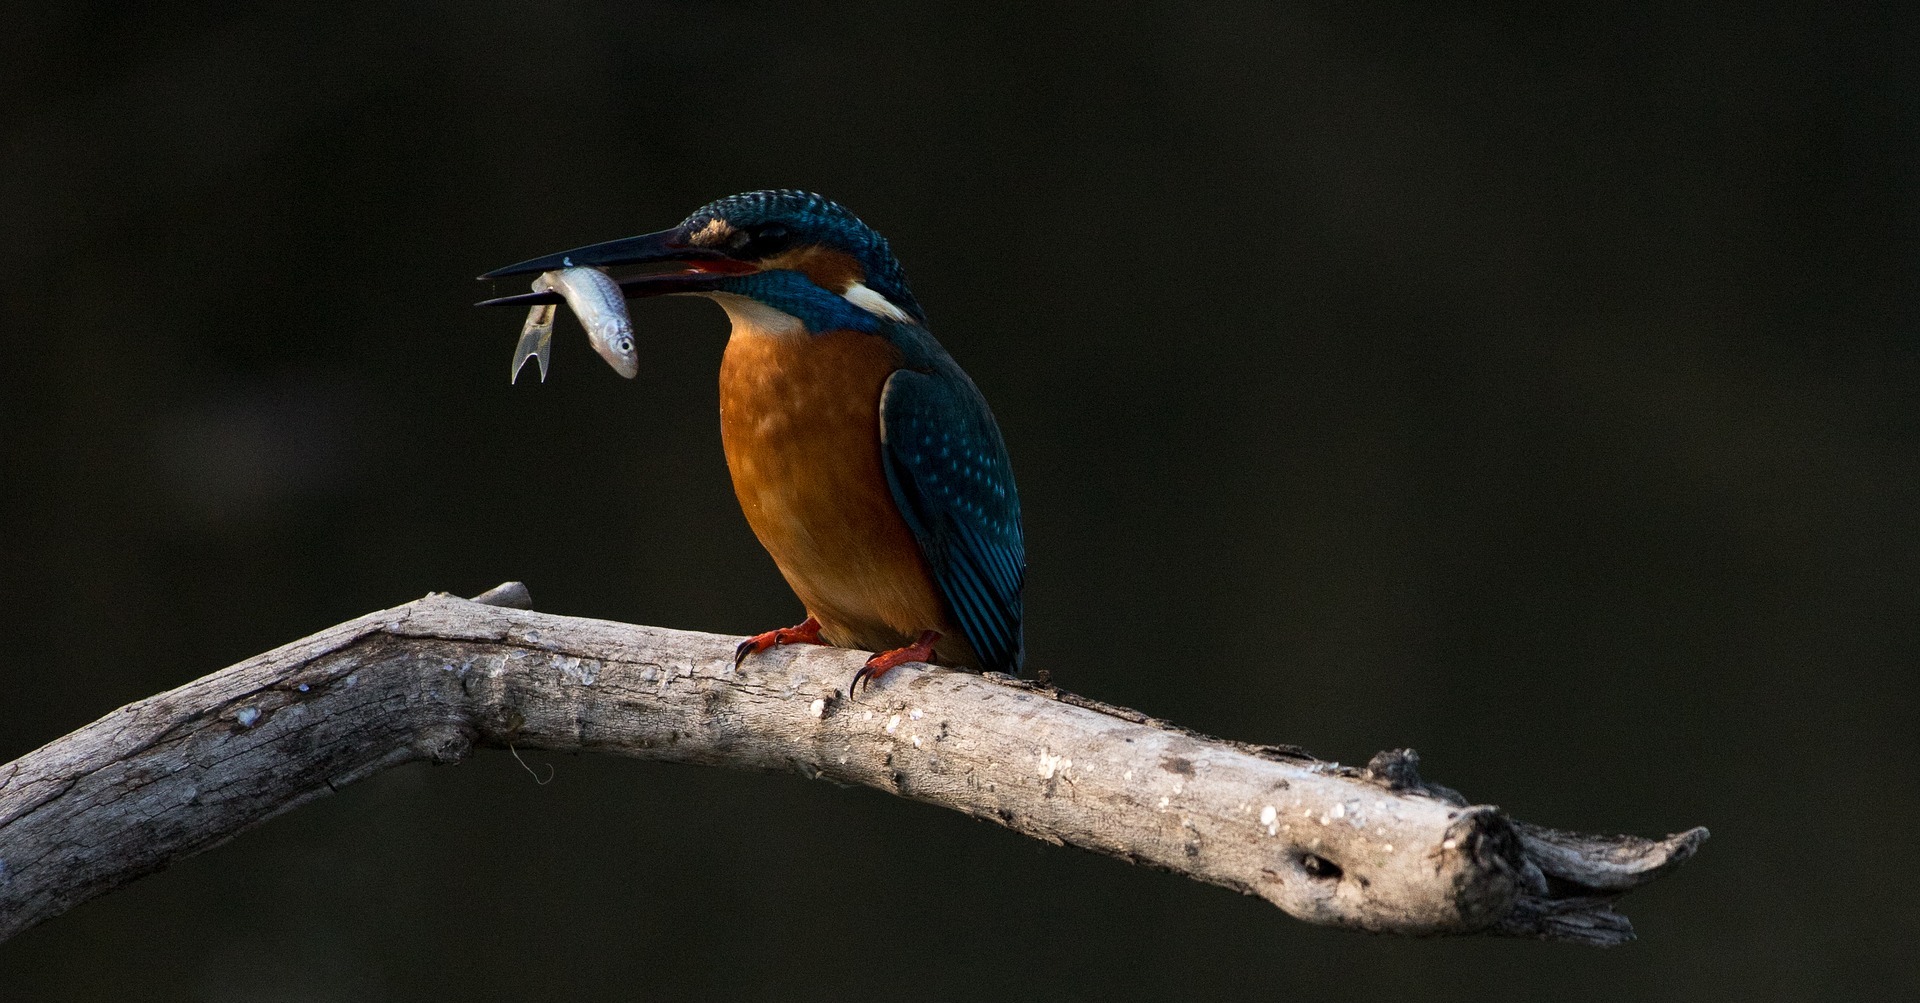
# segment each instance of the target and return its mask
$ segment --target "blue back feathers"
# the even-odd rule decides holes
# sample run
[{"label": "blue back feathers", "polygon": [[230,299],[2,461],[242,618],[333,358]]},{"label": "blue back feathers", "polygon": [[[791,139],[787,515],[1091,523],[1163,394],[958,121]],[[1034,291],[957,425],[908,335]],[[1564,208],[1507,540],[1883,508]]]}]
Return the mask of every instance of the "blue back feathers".
[{"label": "blue back feathers", "polygon": [[943,353],[929,371],[899,370],[889,378],[880,401],[883,466],[898,509],[914,535],[948,605],[985,669],[1017,675],[1025,656],[1022,625],[1025,557],[1018,496],[1004,442],[986,402],[969,378]]}]

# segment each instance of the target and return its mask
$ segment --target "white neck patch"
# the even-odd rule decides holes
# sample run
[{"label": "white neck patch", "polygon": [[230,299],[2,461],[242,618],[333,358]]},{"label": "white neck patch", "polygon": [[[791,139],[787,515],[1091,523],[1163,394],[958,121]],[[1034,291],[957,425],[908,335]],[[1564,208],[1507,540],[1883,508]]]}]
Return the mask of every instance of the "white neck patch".
[{"label": "white neck patch", "polygon": [[704,294],[719,304],[727,312],[736,334],[751,336],[789,337],[804,336],[806,332],[804,323],[797,317],[767,305],[754,298],[726,292],[708,292]]},{"label": "white neck patch", "polygon": [[911,322],[911,317],[883,295],[860,282],[854,282],[841,294],[848,302],[878,317],[899,322]]}]

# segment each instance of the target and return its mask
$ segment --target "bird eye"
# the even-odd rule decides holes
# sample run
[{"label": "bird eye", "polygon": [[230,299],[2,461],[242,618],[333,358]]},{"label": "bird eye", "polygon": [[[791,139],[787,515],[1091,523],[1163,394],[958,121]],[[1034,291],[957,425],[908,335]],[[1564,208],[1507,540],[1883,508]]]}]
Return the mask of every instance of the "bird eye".
[{"label": "bird eye", "polygon": [[788,230],[783,224],[769,223],[754,228],[749,231],[740,231],[735,238],[735,252],[745,252],[754,257],[765,257],[781,250],[788,236]]}]

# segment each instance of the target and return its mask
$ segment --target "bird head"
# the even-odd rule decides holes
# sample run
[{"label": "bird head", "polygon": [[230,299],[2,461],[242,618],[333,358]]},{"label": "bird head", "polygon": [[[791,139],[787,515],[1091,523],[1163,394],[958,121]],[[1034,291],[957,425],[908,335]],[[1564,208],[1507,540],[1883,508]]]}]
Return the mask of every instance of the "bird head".
[{"label": "bird head", "polygon": [[[641,273],[616,279],[629,298],[670,294],[705,295],[720,301],[737,319],[764,309],[816,331],[841,327],[868,328],[883,321],[925,324],[925,317],[885,239],[841,205],[816,194],[792,190],[764,190],[731,196],[707,204],[670,229],[542,256],[489,272],[482,280],[574,267],[641,268]],[[504,305],[536,300],[532,294],[487,301]]]}]

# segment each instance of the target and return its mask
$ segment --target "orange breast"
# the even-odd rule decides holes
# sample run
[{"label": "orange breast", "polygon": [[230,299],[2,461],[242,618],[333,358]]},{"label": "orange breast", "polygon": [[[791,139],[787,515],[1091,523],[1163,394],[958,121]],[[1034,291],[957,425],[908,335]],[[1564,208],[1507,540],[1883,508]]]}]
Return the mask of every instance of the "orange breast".
[{"label": "orange breast", "polygon": [[735,490],[750,526],[808,610],[822,625],[824,638],[837,645],[879,651],[908,644],[925,628],[943,633],[941,660],[972,665],[974,657],[947,616],[921,552],[895,505],[882,470],[878,401],[886,379],[899,367],[897,354],[883,339],[859,333],[769,333],[739,324],[738,318],[721,367],[720,396],[723,443]]}]

